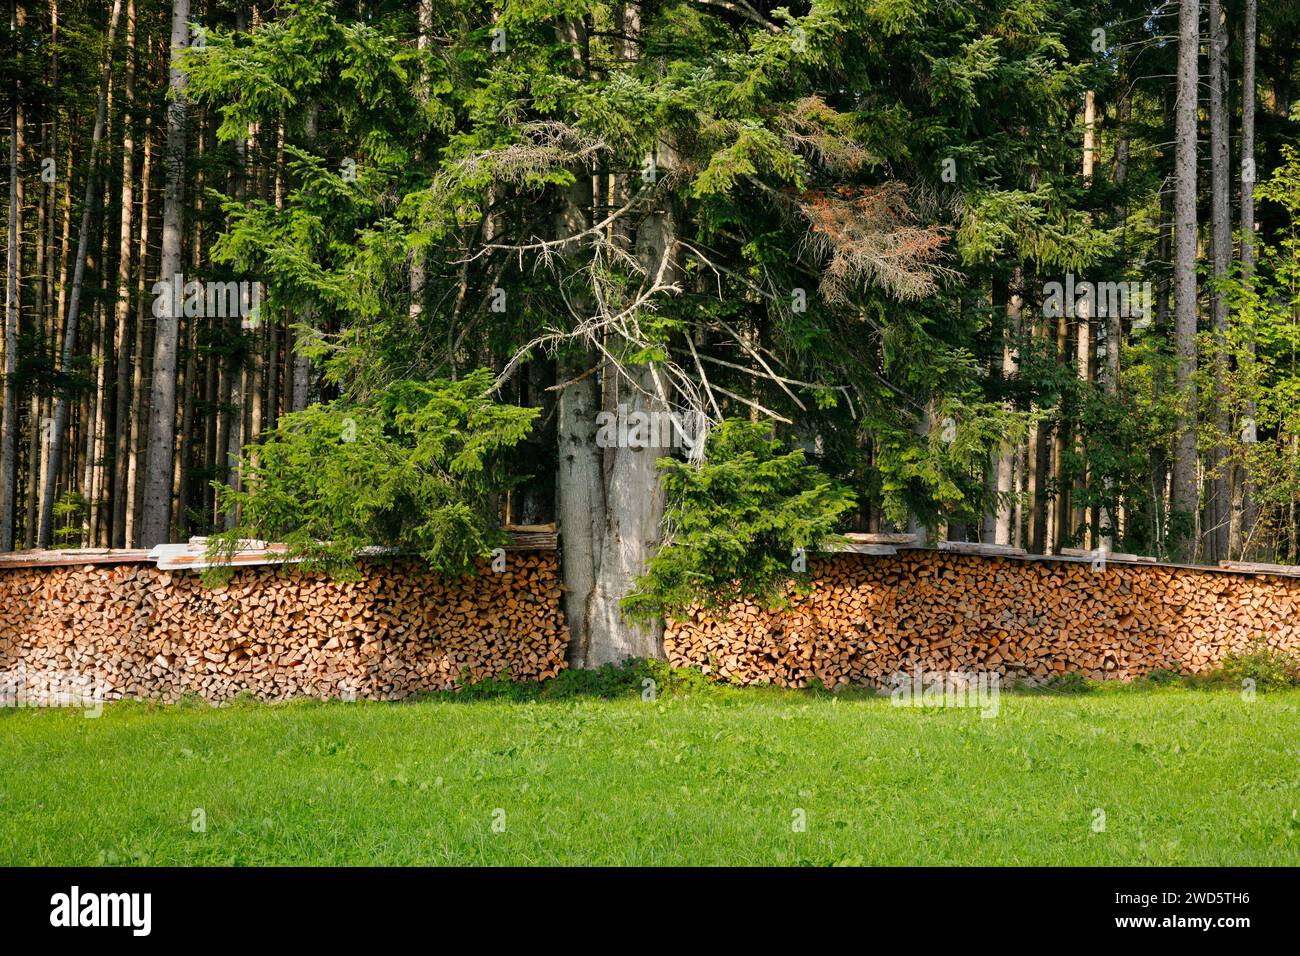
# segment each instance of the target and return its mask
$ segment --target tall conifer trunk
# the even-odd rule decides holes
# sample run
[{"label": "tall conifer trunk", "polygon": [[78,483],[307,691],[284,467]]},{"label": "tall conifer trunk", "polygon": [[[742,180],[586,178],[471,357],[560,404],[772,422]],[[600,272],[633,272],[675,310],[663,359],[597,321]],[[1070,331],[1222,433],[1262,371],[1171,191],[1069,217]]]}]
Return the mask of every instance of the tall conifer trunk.
[{"label": "tall conifer trunk", "polygon": [[[152,382],[144,488],[144,505],[141,539],[142,546],[149,547],[168,540],[170,534],[173,463],[175,432],[177,354],[179,345],[179,303],[175,296],[163,294],[155,329]],[[171,284],[182,271],[182,244],[186,133],[185,74],[179,69],[179,58],[189,41],[189,0],[173,0],[171,24],[169,86],[165,151],[165,171],[160,279]]]},{"label": "tall conifer trunk", "polygon": [[[1253,286],[1255,259],[1255,240],[1254,187],[1256,179],[1255,160],[1255,104],[1257,25],[1257,0],[1246,0],[1243,15],[1243,24],[1240,195],[1239,231],[1241,236],[1241,275],[1243,284],[1248,290]],[[1248,463],[1242,469],[1238,486],[1240,499],[1233,511],[1234,521],[1230,529],[1229,556],[1238,559],[1245,557],[1256,522],[1256,490],[1251,468]],[[1242,437],[1249,451],[1256,440],[1256,424],[1257,404],[1252,396],[1244,405]],[[1250,378],[1255,363],[1256,347],[1254,331],[1250,328],[1247,332],[1244,354],[1244,378]]]},{"label": "tall conifer trunk", "polygon": [[[564,559],[565,607],[571,633],[570,663],[587,668],[632,657],[662,657],[662,623],[631,623],[622,616],[621,601],[659,543],[664,499],[656,460],[668,450],[654,447],[626,447],[640,442],[618,442],[616,447],[601,449],[596,444],[596,416],[602,409],[616,412],[621,404],[626,414],[666,410],[667,392],[653,365],[603,362],[593,347],[571,346],[560,356],[559,367],[557,513]],[[665,256],[675,256],[675,229],[671,209],[653,209],[636,229],[634,254],[651,277],[657,273]],[[590,224],[594,197],[588,176],[580,175],[566,197],[557,232],[561,237],[579,232]],[[621,60],[631,64],[639,54],[640,11],[630,5],[619,9],[623,38]],[[581,21],[565,20],[558,29],[571,43],[575,60],[583,70],[585,43]],[[659,176],[668,173],[676,163],[670,145],[662,143],[655,154]],[[615,335],[605,341],[605,349],[619,359],[627,358],[631,345]],[[615,188],[616,202],[626,200],[625,182]]]},{"label": "tall conifer trunk", "polygon": [[1179,10],[1179,38],[1175,106],[1174,261],[1175,340],[1177,362],[1175,380],[1179,412],[1176,428],[1170,496],[1170,548],[1176,554],[1188,560],[1196,553],[1195,515],[1198,505],[1196,423],[1197,419],[1196,386],[1197,282],[1195,270],[1197,243],[1197,112],[1199,21],[1200,0],[1183,0]]},{"label": "tall conifer trunk", "polygon": [[[11,551],[14,547],[17,477],[18,406],[17,363],[21,257],[19,234],[22,206],[19,194],[19,142],[20,132],[18,79],[15,71],[9,142],[9,182],[7,238],[5,309],[3,332],[4,373],[3,410],[0,414],[0,539],[0,551]],[[12,36],[17,33],[17,9],[15,4],[11,7],[10,30]]]},{"label": "tall conifer trunk", "polygon": [[125,61],[121,182],[115,309],[115,334],[114,345],[116,364],[115,408],[113,418],[113,495],[110,524],[110,542],[113,547],[126,547],[126,514],[130,427],[128,421],[130,409],[133,341],[131,298],[132,238],[134,203],[134,142],[136,9],[135,0],[127,0],[126,14]]},{"label": "tall conifer trunk", "polygon": [[[122,7],[122,0],[114,0],[110,16],[104,60],[101,69],[98,100],[87,172],[86,189],[76,256],[64,320],[63,338],[59,368],[65,374],[71,369],[76,353],[76,344],[87,258],[90,253],[91,219],[95,204],[97,177],[96,172],[107,121],[107,104],[111,78],[113,48]],[[66,388],[61,389],[56,399],[49,444],[48,464],[43,480],[38,537],[38,544],[46,548],[52,543],[54,510],[60,459],[64,452],[70,413],[70,397]]]},{"label": "tall conifer trunk", "polygon": [[[1211,196],[1210,217],[1212,274],[1217,281],[1227,278],[1232,252],[1229,167],[1229,136],[1227,112],[1227,33],[1222,0],[1209,0],[1209,108],[1211,135]],[[1230,519],[1230,493],[1222,443],[1226,442],[1230,423],[1226,385],[1228,373],[1228,301],[1216,288],[1211,294],[1214,359],[1213,385],[1214,395],[1215,447],[1208,463],[1209,477],[1208,527],[1205,543],[1207,559],[1217,562],[1227,557]]]}]

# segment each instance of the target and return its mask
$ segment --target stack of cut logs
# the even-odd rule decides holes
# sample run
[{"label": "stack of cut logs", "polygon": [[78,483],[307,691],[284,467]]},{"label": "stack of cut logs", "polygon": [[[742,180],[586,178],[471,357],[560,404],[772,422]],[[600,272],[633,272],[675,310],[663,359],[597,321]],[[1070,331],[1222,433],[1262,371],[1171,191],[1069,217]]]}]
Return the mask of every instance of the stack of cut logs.
[{"label": "stack of cut logs", "polygon": [[[568,640],[554,550],[509,551],[505,571],[497,574],[486,561],[476,575],[445,581],[415,561],[391,558],[364,562],[355,582],[264,566],[239,569],[226,587],[206,588],[192,571],[162,571],[145,562],[0,569],[0,678],[20,670],[91,677],[107,696],[173,699],[190,692],[218,702],[245,692],[269,701],[301,696],[388,699],[502,675],[525,681],[552,678],[563,667]],[[938,551],[908,550],[891,555],[838,554],[811,561],[812,591],[779,612],[741,603],[724,614],[696,611],[666,627],[665,647],[669,661],[733,682],[803,686],[815,677],[828,686],[849,683],[888,686],[896,674],[920,672],[994,672],[1029,684],[1075,671],[1092,679],[1139,677],[1155,669],[1203,673],[1258,639],[1292,653],[1300,652],[1300,577],[1112,563],[1096,570],[1086,561],[1026,560]]]},{"label": "stack of cut logs", "polygon": [[1034,683],[1071,671],[1092,679],[1132,679],[1159,668],[1191,674],[1215,668],[1227,652],[1244,649],[1257,638],[1292,653],[1300,652],[1300,577],[1229,573],[1150,565],[1109,563],[1095,571],[1088,562],[1025,561],[916,550],[885,557],[840,554],[810,562],[813,591],[777,613],[749,603],[734,605],[724,613],[693,610],[686,620],[669,622],[664,643],[670,664],[697,667],[730,682],[803,686],[815,677],[827,686],[848,683],[888,686],[894,674],[921,672],[998,672],[1004,680]]},{"label": "stack of cut logs", "polygon": [[108,698],[127,697],[173,699],[190,692],[218,702],[246,692],[269,701],[301,696],[388,699],[506,674],[521,681],[551,678],[563,667],[568,637],[561,609],[555,551],[511,551],[499,574],[486,561],[475,575],[448,582],[411,560],[377,560],[363,563],[358,581],[337,581],[322,575],[260,567],[237,570],[227,586],[209,588],[192,572],[165,572],[143,563],[0,570],[0,671],[55,672],[93,676]]}]

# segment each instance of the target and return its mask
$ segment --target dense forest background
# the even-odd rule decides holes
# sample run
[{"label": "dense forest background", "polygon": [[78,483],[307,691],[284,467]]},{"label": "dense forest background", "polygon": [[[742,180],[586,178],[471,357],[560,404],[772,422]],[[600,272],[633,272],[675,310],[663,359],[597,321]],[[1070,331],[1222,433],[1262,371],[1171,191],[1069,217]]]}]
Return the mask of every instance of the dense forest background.
[{"label": "dense forest background", "polygon": [[646,0],[420,0],[252,4],[211,0],[11,0],[2,77],[7,145],[0,550],[49,546],[138,547],[219,531],[357,549],[376,542],[409,545],[449,566],[490,545],[493,524],[560,523],[568,613],[579,659],[653,648],[658,624],[622,621],[623,600],[658,552],[655,611],[691,600],[691,581],[771,576],[791,549],[828,530],[901,531],[1050,551],[1102,548],[1194,562],[1236,559],[1300,563],[1300,106],[1295,99],[1300,6],[1252,0],[1169,3],[1069,0]]}]

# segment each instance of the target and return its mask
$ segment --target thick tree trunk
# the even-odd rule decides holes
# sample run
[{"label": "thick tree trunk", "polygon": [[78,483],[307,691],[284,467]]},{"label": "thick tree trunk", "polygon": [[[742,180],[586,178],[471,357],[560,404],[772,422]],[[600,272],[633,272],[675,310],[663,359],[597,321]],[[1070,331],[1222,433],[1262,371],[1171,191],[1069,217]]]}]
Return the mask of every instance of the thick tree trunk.
[{"label": "thick tree trunk", "polygon": [[1197,281],[1195,271],[1197,240],[1197,105],[1199,0],[1183,0],[1179,10],[1179,39],[1175,110],[1174,261],[1175,332],[1177,365],[1175,381],[1179,411],[1173,456],[1169,531],[1171,551],[1185,559],[1191,559],[1196,551],[1194,525],[1199,496],[1197,485],[1196,387]]},{"label": "thick tree trunk", "polygon": [[556,514],[563,556],[564,608],[570,631],[569,662],[574,667],[587,667],[594,664],[590,616],[605,521],[605,506],[601,451],[596,444],[596,417],[600,410],[599,379],[594,371],[599,361],[594,348],[574,346],[562,353],[557,364],[557,377],[561,385],[557,407],[557,437]]},{"label": "thick tree trunk", "polygon": [[[86,188],[76,260],[67,302],[59,370],[65,373],[71,368],[75,355],[75,347],[87,258],[89,251],[91,217],[95,204],[96,172],[107,120],[107,101],[111,78],[112,54],[123,1],[114,0],[109,22],[104,61],[101,70],[98,101],[88,165]],[[49,466],[43,480],[38,544],[46,548],[53,542],[53,517],[60,457],[64,449],[70,410],[69,394],[63,388],[56,399],[49,446]]]},{"label": "thick tree trunk", "polygon": [[[571,632],[571,663],[587,668],[635,657],[662,657],[662,622],[631,624],[622,614],[621,602],[658,544],[663,511],[663,493],[656,461],[667,449],[626,447],[627,441],[603,450],[596,446],[596,413],[626,403],[628,414],[667,410],[667,394],[652,365],[629,365],[619,368],[600,361],[594,349],[580,348],[562,354],[558,375],[561,384],[557,430],[559,469],[557,476],[557,512],[564,552],[565,606]],[[672,213],[665,208],[648,214],[637,231],[635,253],[649,275],[655,275],[666,258],[677,254]],[[589,176],[579,174],[569,193],[557,231],[561,236],[574,234],[587,226],[593,201]],[[585,69],[585,42],[581,21],[565,21],[559,25],[559,35],[569,40],[576,69]],[[640,32],[637,12],[626,8],[621,11],[625,60],[637,56],[633,42]],[[672,150],[665,144],[659,150],[658,167],[662,174],[676,165]],[[621,358],[629,343],[613,338],[605,349]]]},{"label": "thick tree trunk", "polygon": [[[141,531],[141,544],[147,548],[166,541],[170,537],[173,458],[175,438],[176,378],[180,304],[173,295],[163,294],[156,322],[144,494],[144,513]],[[188,42],[189,0],[173,0],[172,10],[163,215],[160,278],[173,285],[182,271],[182,243],[186,134],[185,74],[179,69],[179,58]]]},{"label": "thick tree trunk", "polygon": [[[634,579],[642,575],[659,542],[664,508],[664,496],[657,460],[670,452],[663,447],[633,448],[630,442],[621,442],[608,452],[609,466],[606,475],[606,520],[592,608],[592,664],[616,662],[629,657],[663,657],[663,622],[633,623],[623,619],[620,602],[631,589]],[[676,256],[676,225],[668,203],[647,215],[636,232],[636,255],[648,277],[656,275],[667,259],[666,281],[674,281],[679,271],[673,263]],[[615,404],[627,403],[629,413],[666,413],[669,401],[668,386],[652,364],[622,368],[624,374],[604,384],[607,390],[614,389]],[[671,144],[660,143],[655,160],[661,176],[670,172],[677,163]],[[615,341],[612,349],[617,356],[628,344]]]},{"label": "thick tree trunk", "polygon": [[[603,452],[596,444],[597,416],[601,409],[600,357],[596,349],[580,339],[562,350],[557,360],[558,395],[556,437],[557,444],[556,517],[561,539],[565,613],[570,631],[568,658],[572,667],[594,667],[604,642],[604,633],[592,631],[592,604],[601,558],[606,521]],[[582,169],[576,169],[574,183],[568,188],[555,223],[555,236],[560,239],[577,235],[588,229],[594,200],[592,178]],[[576,242],[562,248],[565,257],[576,264],[582,251]],[[584,296],[574,301],[579,311],[591,305]]]},{"label": "thick tree trunk", "polygon": [[[613,449],[605,488],[606,519],[589,622],[591,643],[588,666],[621,661],[629,657],[662,657],[663,624],[658,621],[634,624],[623,619],[620,602],[631,589],[634,579],[642,574],[659,541],[665,501],[656,460],[670,452],[662,447],[634,448],[620,446]],[[605,385],[616,388],[618,402],[627,406],[629,416],[638,412],[661,413],[667,410],[667,397],[653,366],[626,368],[626,376]],[[637,239],[646,241],[646,248],[671,255],[671,221],[643,226]]]}]

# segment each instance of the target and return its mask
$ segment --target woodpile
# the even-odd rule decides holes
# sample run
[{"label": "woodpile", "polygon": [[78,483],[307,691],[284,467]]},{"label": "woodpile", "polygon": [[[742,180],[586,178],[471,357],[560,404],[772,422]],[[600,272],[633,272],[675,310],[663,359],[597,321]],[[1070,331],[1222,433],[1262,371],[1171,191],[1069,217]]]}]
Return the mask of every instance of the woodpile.
[{"label": "woodpile", "polygon": [[[225,587],[207,588],[191,570],[163,571],[146,562],[0,566],[0,676],[18,670],[85,675],[114,697],[173,699],[190,692],[218,702],[245,692],[268,701],[298,697],[392,699],[503,675],[526,681],[554,677],[564,665],[568,640],[555,550],[511,550],[500,574],[486,560],[475,575],[447,582],[409,558],[368,560],[355,582],[267,566],[240,568]],[[686,621],[669,621],[664,642],[669,661],[733,682],[804,686],[815,677],[829,687],[846,683],[888,686],[894,674],[915,672],[997,672],[1006,680],[1033,683],[1074,671],[1092,679],[1133,679],[1158,668],[1193,674],[1215,668],[1226,654],[1262,637],[1273,647],[1300,653],[1300,576],[1109,562],[1096,571],[1089,562],[906,549],[895,554],[842,553],[810,560],[812,591],[778,612],[742,603],[722,614],[694,611]]]},{"label": "woodpile", "polygon": [[812,592],[777,613],[749,603],[734,605],[724,614],[693,611],[687,620],[668,622],[664,644],[671,665],[700,667],[718,678],[742,684],[765,683],[799,687],[816,678],[828,687],[845,683],[889,686],[891,675],[915,672],[998,672],[1005,681],[1036,683],[1072,671],[1092,679],[1133,679],[1158,668],[1191,674],[1215,668],[1226,654],[1262,637],[1273,647],[1300,652],[1300,577],[1110,563],[1095,571],[1090,563],[988,557],[949,552],[913,550],[890,556],[835,555],[811,561]]},{"label": "woodpile", "polygon": [[390,699],[508,674],[519,681],[552,678],[563,667],[568,637],[561,610],[557,558],[555,551],[511,551],[499,574],[485,560],[476,575],[446,582],[410,559],[365,562],[358,581],[335,581],[323,575],[263,567],[240,569],[225,587],[208,588],[190,571],[163,571],[144,563],[0,569],[0,671],[53,671],[93,676],[113,699],[120,697],[175,699],[190,692],[218,702],[246,693],[271,701],[296,697]]}]

